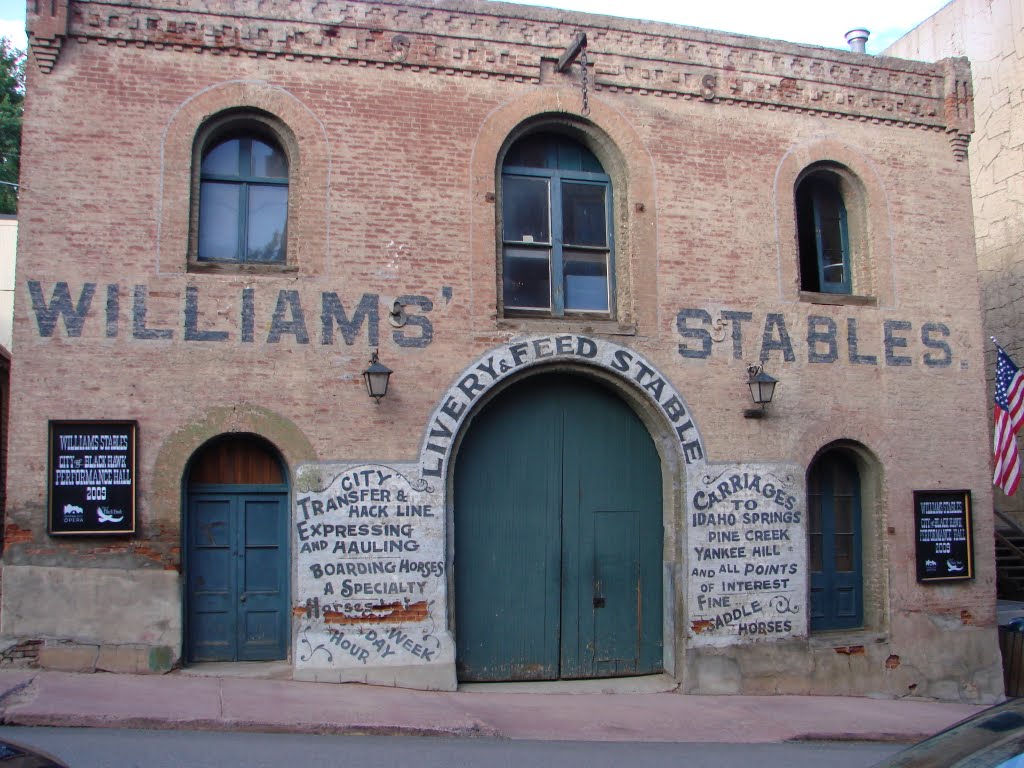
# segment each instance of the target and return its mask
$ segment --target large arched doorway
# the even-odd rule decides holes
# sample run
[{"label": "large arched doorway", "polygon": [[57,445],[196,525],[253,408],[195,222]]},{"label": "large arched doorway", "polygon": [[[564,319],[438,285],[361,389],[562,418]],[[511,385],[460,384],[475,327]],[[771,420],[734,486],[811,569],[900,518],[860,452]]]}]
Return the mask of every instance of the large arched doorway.
[{"label": "large arched doorway", "polygon": [[499,394],[475,417],[460,447],[454,472],[455,591],[457,666],[461,680],[538,680],[636,675],[662,671],[662,569],[663,515],[660,458],[642,421],[618,396],[594,380],[563,373],[535,375]]},{"label": "large arched doorway", "polygon": [[196,453],[189,465],[184,522],[184,558],[186,578],[185,611],[185,655],[188,662],[225,661],[263,661],[287,658],[288,644],[289,562],[288,529],[288,484],[278,451],[258,436],[234,435],[210,441]]}]

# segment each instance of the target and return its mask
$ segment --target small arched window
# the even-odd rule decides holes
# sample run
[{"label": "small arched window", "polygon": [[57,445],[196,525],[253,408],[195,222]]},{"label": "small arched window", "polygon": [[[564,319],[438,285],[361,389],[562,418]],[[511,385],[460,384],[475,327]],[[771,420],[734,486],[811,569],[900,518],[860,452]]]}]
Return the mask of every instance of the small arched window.
[{"label": "small arched window", "polygon": [[612,227],[611,181],[595,155],[583,145],[564,135],[549,133],[533,133],[518,140],[507,150],[502,167],[502,265],[501,273],[503,309],[506,315],[546,315],[558,317],[582,313],[610,316],[613,312],[614,249]]},{"label": "small arched window", "polygon": [[807,474],[810,593],[810,630],[849,629],[863,627],[863,586],[860,475],[852,457],[842,450],[830,450],[814,460]]},{"label": "small arched window", "polygon": [[838,294],[851,294],[853,290],[847,210],[842,191],[842,178],[833,171],[817,170],[804,177],[797,185],[796,198],[798,239],[802,291]]},{"label": "small arched window", "polygon": [[198,205],[193,207],[197,222],[194,258],[201,263],[284,264],[287,259],[287,228],[290,166],[288,154],[265,120],[241,117],[230,117],[216,123],[205,132],[199,152]]}]

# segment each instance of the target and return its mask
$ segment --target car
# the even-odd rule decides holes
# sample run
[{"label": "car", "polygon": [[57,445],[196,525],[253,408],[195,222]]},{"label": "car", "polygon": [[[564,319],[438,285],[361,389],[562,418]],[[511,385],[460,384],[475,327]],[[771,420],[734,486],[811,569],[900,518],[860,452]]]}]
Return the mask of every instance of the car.
[{"label": "car", "polygon": [[976,714],[876,764],[876,768],[1024,768],[1024,698],[1014,698]]},{"label": "car", "polygon": [[4,738],[0,743],[0,767],[5,768],[68,768],[68,766],[55,758],[30,747],[13,742]]}]

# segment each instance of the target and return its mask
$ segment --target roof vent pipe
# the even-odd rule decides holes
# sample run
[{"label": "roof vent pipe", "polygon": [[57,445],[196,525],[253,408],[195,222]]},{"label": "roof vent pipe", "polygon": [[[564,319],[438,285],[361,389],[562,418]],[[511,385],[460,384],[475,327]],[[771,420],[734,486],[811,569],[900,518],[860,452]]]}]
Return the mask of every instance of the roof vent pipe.
[{"label": "roof vent pipe", "polygon": [[862,28],[858,28],[849,31],[845,34],[845,38],[849,46],[851,51],[858,53],[865,53],[866,43],[870,34],[869,30]]}]

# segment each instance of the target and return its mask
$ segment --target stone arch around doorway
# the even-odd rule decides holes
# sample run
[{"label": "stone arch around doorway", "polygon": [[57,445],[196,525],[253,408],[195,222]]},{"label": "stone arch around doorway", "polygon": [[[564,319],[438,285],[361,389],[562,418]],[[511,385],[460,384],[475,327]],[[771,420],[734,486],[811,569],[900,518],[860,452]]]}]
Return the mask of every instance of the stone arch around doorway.
[{"label": "stone arch around doorway", "polygon": [[[859,629],[885,635],[889,630],[889,611],[888,600],[889,588],[888,563],[893,554],[889,552],[885,531],[889,523],[886,510],[884,466],[877,453],[864,442],[853,438],[838,438],[830,440],[824,440],[805,464],[809,472],[822,460],[832,456],[844,459],[852,465],[857,483],[859,543],[858,555],[861,565],[862,620]],[[912,552],[906,552],[905,557],[913,557]],[[813,636],[816,627],[810,627]]]},{"label": "stone arch around doorway", "polygon": [[163,442],[154,462],[150,513],[153,523],[174,531],[180,526],[182,485],[189,460],[202,445],[221,434],[244,433],[258,435],[270,442],[280,454],[286,471],[302,462],[316,461],[318,457],[312,444],[303,432],[292,422],[280,414],[256,405],[214,407],[170,434]]},{"label": "stone arch around doorway", "polygon": [[183,483],[182,556],[184,580],[184,661],[189,662],[273,661],[287,659],[290,645],[290,486],[281,453],[268,441],[258,435],[236,432],[217,436],[203,444],[190,459]]},{"label": "stone arch around doorway", "polygon": [[449,476],[450,463],[457,438],[479,405],[513,380],[540,367],[569,366],[587,374],[604,378],[628,401],[649,429],[665,462],[675,455],[677,464],[700,465],[705,464],[705,444],[687,403],[665,375],[649,360],[637,351],[603,339],[575,334],[524,337],[486,352],[463,370],[444,394],[428,420],[419,455],[420,474],[431,485],[443,484]]},{"label": "stone arch around doorway", "polygon": [[[661,462],[664,588],[662,601],[663,629],[663,668],[670,676],[682,669],[683,640],[675,633],[675,617],[685,615],[685,592],[676,571],[684,527],[686,469],[706,465],[705,442],[691,414],[689,405],[659,368],[638,351],[602,339],[576,334],[525,337],[485,352],[463,370],[439,401],[427,424],[418,461],[421,483],[445,498],[448,571],[451,575],[454,552],[453,501],[453,459],[472,421],[484,404],[511,386],[536,374],[561,371],[600,381],[634,411],[650,435]],[[448,606],[449,627],[454,623],[453,604]],[[448,594],[455,594],[449,582]]]},{"label": "stone arch around doorway", "polygon": [[[148,513],[151,524],[180,537],[183,532],[188,493],[188,472],[190,461],[199,449],[219,436],[245,434],[258,436],[269,444],[279,456],[285,480],[290,484],[291,468],[302,462],[315,461],[318,457],[312,444],[301,430],[288,419],[266,408],[249,404],[215,407],[173,431],[162,443],[153,463]],[[184,615],[186,598],[183,583],[178,590],[179,608]],[[182,573],[186,567],[180,560],[177,567]],[[184,648],[184,627],[178,622],[183,631],[182,643],[179,647]]]}]

